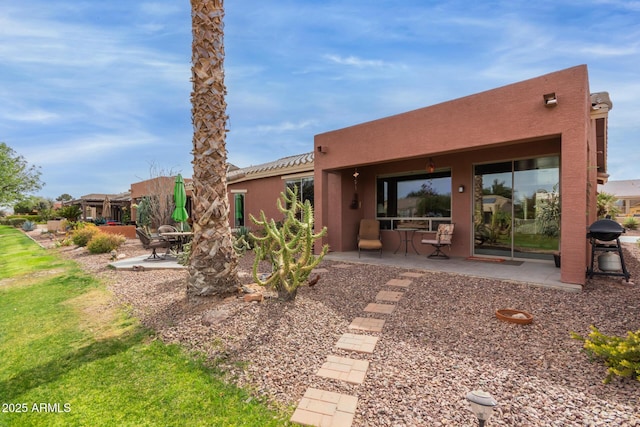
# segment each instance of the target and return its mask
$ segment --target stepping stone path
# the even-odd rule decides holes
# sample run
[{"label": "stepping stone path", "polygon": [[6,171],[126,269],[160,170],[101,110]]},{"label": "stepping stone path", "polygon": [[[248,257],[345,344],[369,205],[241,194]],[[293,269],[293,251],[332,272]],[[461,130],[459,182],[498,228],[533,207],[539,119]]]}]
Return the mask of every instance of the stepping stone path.
[{"label": "stepping stone path", "polygon": [[[289,421],[308,426],[329,427],[350,427],[354,419],[358,401],[357,397],[318,389],[309,387],[306,391]],[[369,365],[369,360],[355,359],[333,355],[328,355],[326,361],[315,375],[358,385],[364,382]],[[379,339],[379,336],[344,333],[335,344],[336,348],[363,354],[372,354]],[[376,315],[383,316],[390,314],[395,310],[396,304],[404,295],[404,291],[380,290],[373,301],[364,307],[364,312]],[[385,322],[385,318],[363,317],[356,317],[348,327],[350,330],[381,334]],[[424,273],[410,272],[403,272],[400,278],[390,280],[384,285],[398,289],[407,289],[412,283],[412,279],[423,277]],[[332,268],[350,268],[351,264],[335,264]],[[313,272],[319,272],[318,268]]]}]

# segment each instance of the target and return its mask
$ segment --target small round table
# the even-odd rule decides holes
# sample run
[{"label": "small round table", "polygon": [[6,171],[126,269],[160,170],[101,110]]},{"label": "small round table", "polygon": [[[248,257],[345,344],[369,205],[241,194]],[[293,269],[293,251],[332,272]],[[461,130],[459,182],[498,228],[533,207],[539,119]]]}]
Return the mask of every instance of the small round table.
[{"label": "small round table", "polygon": [[399,234],[400,240],[399,244],[397,248],[394,252],[394,254],[399,251],[403,242],[405,247],[405,256],[407,255],[409,242],[410,242],[412,247],[416,254],[420,255],[414,244],[413,239],[415,232],[419,230],[416,228],[396,228],[396,230]]}]

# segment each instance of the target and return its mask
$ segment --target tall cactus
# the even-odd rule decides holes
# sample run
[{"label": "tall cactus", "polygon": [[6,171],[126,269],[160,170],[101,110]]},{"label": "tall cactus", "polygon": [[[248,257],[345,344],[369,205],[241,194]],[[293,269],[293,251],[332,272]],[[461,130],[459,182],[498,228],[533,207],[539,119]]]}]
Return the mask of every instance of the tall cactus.
[{"label": "tall cactus", "polygon": [[[256,243],[255,251],[256,255],[253,266],[253,277],[259,285],[275,288],[280,299],[289,301],[295,299],[299,287],[303,285],[308,278],[313,268],[317,266],[328,251],[328,245],[324,245],[318,257],[313,255],[314,241],[326,235],[327,231],[325,226],[320,233],[314,233],[313,227],[314,223],[312,206],[308,200],[303,203],[298,199],[298,190],[296,186],[294,190],[287,188],[286,194],[281,192],[281,199],[277,199],[277,208],[284,216],[284,221],[279,226],[274,219],[267,220],[264,211],[260,211],[260,220],[250,215],[251,220],[257,225],[263,227],[264,236],[251,235]],[[258,267],[261,260],[267,260],[272,264],[272,271],[270,276],[263,280],[258,273]]]}]

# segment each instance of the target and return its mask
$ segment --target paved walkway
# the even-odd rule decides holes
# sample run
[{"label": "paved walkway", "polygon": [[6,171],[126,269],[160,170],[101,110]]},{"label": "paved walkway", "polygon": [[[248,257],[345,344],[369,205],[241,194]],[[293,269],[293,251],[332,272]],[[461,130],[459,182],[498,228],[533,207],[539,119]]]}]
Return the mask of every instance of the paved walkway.
[{"label": "paved walkway", "polygon": [[[412,278],[422,277],[423,273],[408,271],[400,274],[401,277],[389,280],[372,301],[365,306],[363,311],[369,315],[365,317],[356,317],[348,327],[351,332],[345,333],[336,341],[335,348],[365,354],[373,354],[377,343],[383,338],[383,330],[387,315],[393,312],[397,302],[403,298],[404,292],[412,283]],[[327,391],[309,387],[300,401],[290,420],[301,425],[324,427],[350,427],[353,422],[357,408],[358,398],[354,396]],[[369,365],[369,360],[355,359],[329,354],[316,375],[358,385],[364,383]],[[347,264],[336,264],[331,268],[349,268]],[[368,335],[358,334],[359,330],[369,333]]]}]

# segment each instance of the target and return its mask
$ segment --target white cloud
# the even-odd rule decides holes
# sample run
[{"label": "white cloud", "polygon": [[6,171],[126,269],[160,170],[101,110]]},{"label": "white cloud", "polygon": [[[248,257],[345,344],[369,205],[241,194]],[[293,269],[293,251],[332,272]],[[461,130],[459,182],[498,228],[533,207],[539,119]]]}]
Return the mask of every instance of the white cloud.
[{"label": "white cloud", "polygon": [[388,64],[381,60],[370,60],[359,58],[353,55],[346,57],[341,56],[337,55],[325,55],[325,58],[332,62],[340,65],[344,65],[353,66],[359,68],[378,68],[387,66],[391,66],[391,64]]}]

